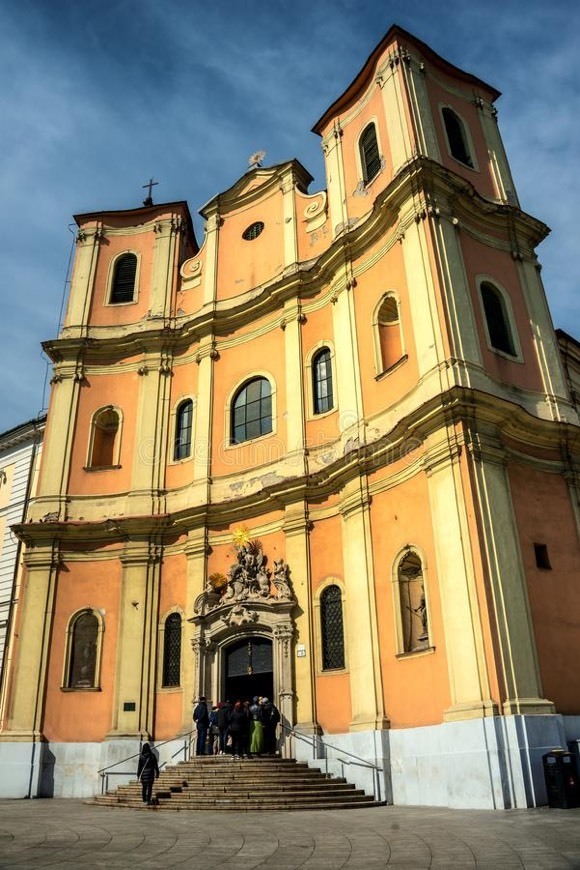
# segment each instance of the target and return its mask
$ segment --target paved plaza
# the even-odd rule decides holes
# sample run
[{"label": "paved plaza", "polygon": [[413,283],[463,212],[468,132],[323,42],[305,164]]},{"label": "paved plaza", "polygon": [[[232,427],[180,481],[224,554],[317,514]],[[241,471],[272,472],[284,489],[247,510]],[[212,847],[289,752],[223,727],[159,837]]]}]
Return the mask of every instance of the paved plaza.
[{"label": "paved plaza", "polygon": [[566,870],[580,867],[580,810],[463,811],[442,809],[385,807],[366,809],[286,813],[157,812],[154,808],[140,810],[104,808],[88,805],[79,800],[49,799],[45,800],[0,801],[0,867],[21,870],[90,868],[155,868],[253,870],[298,870],[375,870],[382,867],[397,870],[455,870],[473,868],[488,870]]}]

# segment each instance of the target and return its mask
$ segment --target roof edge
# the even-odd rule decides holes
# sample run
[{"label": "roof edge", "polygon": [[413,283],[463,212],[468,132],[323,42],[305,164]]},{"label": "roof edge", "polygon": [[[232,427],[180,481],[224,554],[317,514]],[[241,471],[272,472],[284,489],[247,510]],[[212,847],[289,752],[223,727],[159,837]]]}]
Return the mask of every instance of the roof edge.
[{"label": "roof edge", "polygon": [[493,102],[502,94],[497,89],[470,73],[466,72],[448,61],[436,52],[427,44],[397,24],[393,24],[380,42],[371,53],[359,72],[343,92],[324,113],[311,129],[315,134],[322,135],[321,130],[331,118],[353,99],[356,93],[366,87],[371,76],[373,68],[379,56],[383,53],[387,44],[396,37],[400,37],[411,42],[431,61],[446,68],[448,72],[457,75],[465,81],[484,88],[491,92]]}]

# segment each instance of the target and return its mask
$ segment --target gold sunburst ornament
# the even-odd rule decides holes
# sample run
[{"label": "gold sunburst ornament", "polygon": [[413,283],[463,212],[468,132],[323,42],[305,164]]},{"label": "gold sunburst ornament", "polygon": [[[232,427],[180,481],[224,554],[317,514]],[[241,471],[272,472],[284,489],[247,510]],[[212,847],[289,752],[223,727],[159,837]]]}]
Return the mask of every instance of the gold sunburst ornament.
[{"label": "gold sunburst ornament", "polygon": [[233,534],[233,538],[234,546],[237,548],[244,546],[248,542],[250,534],[249,530],[245,525],[235,530]]},{"label": "gold sunburst ornament", "polygon": [[209,583],[212,587],[218,591],[223,589],[227,584],[227,577],[222,573],[217,572],[210,575],[209,579]]}]

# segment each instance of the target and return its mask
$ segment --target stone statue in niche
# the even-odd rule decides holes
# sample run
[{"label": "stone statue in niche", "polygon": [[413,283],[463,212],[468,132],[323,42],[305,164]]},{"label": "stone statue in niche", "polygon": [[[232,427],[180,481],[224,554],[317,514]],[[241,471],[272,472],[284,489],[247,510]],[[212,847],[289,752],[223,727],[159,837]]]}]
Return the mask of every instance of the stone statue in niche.
[{"label": "stone statue in niche", "polygon": [[193,611],[198,614],[203,614],[220,606],[242,602],[262,600],[266,602],[293,601],[295,597],[291,585],[288,566],[283,559],[274,562],[274,571],[267,567],[267,558],[263,551],[261,541],[254,540],[236,544],[236,561],[228,568],[227,575],[218,573],[210,575],[204,591],[196,600]]},{"label": "stone statue in niche", "polygon": [[416,553],[410,551],[400,562],[398,571],[400,606],[404,652],[412,652],[427,648],[429,644],[429,633],[424,581],[421,560]]}]

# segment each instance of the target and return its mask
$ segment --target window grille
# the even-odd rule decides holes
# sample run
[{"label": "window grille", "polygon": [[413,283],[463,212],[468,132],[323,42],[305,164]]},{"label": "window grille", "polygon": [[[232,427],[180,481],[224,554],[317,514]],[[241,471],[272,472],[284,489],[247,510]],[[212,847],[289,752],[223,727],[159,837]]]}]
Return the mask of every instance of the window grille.
[{"label": "window grille", "polygon": [[165,622],[163,662],[163,674],[162,685],[165,687],[180,686],[181,635],[181,615],[174,613],[168,616]]},{"label": "window grille", "polygon": [[252,223],[243,233],[242,236],[243,240],[250,241],[256,239],[262,232],[264,228],[264,223],[260,221]]},{"label": "window grille", "polygon": [[95,686],[98,629],[98,618],[91,612],[84,612],[76,618],[71,630],[69,670],[67,688],[91,688]]},{"label": "window grille", "polygon": [[443,107],[442,113],[450,151],[452,156],[459,161],[472,168],[474,164],[471,156],[469,150],[467,138],[463,122],[453,110],[447,107]]},{"label": "window grille", "polygon": [[174,451],[174,460],[178,460],[186,458],[190,455],[191,451],[193,411],[193,403],[191,398],[182,402],[178,407],[176,417]]},{"label": "window grille", "polygon": [[245,384],[238,392],[234,398],[232,412],[232,420],[231,443],[236,444],[255,438],[272,431],[272,411],[271,390],[269,381],[264,378],[257,378]]},{"label": "window grille", "polygon": [[500,291],[488,282],[482,282],[481,287],[481,293],[486,321],[491,345],[495,349],[516,357],[515,347],[504,300]]},{"label": "window grille", "polygon": [[333,387],[331,361],[331,356],[329,348],[324,348],[315,355],[312,368],[313,382],[314,410],[315,414],[323,413],[329,410],[333,407]]},{"label": "window grille", "polygon": [[381,168],[381,160],[379,152],[375,125],[371,123],[366,128],[362,134],[360,140],[360,148],[361,162],[364,182],[367,184],[377,175]]},{"label": "window grille", "polygon": [[322,670],[345,668],[344,639],[342,603],[342,597],[340,588],[334,584],[324,590],[321,596],[321,626],[322,648]]},{"label": "window grille", "polygon": [[135,283],[137,263],[137,257],[133,254],[125,254],[118,259],[115,265],[112,286],[110,302],[113,304],[132,302],[134,298]]}]

